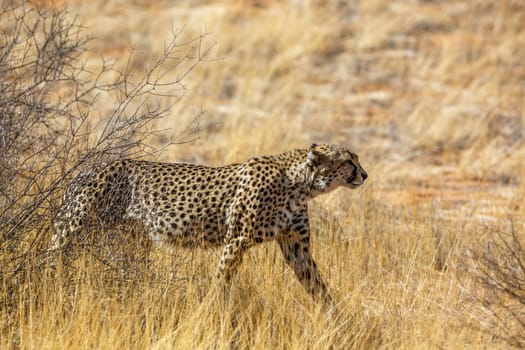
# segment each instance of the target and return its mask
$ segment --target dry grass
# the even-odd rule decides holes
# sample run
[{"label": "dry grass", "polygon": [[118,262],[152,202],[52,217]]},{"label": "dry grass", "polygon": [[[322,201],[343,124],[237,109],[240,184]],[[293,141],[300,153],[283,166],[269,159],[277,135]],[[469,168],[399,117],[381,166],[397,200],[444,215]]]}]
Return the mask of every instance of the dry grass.
[{"label": "dry grass", "polygon": [[[183,97],[156,127],[164,131],[150,141],[159,148],[174,139],[203,107],[200,138],[195,142],[166,149],[158,159],[219,164],[243,160],[253,154],[278,152],[316,142],[343,143],[357,152],[371,179],[358,191],[340,190],[311,203],[314,255],[342,313],[332,319],[310,301],[272,244],[251,249],[228,297],[215,290],[212,277],[218,251],[155,251],[149,263],[138,262],[134,273],[109,268],[85,251],[69,267],[61,264],[30,269],[15,283],[2,279],[0,348],[47,349],[86,348],[109,349],[215,349],[436,348],[507,348],[490,314],[472,299],[478,288],[468,272],[473,263],[468,252],[490,241],[495,231],[504,231],[510,217],[519,234],[524,234],[525,154],[525,6],[519,1],[381,1],[227,1],[204,2],[90,1],[59,1],[95,36],[85,56],[89,66],[100,65],[100,55],[124,63],[130,44],[136,48],[133,60],[137,75],[160,54],[173,28],[183,28],[181,36],[190,39],[207,32],[201,50],[214,46],[211,59],[200,63],[185,80],[180,92]],[[105,97],[100,96],[98,108],[104,113]]]}]

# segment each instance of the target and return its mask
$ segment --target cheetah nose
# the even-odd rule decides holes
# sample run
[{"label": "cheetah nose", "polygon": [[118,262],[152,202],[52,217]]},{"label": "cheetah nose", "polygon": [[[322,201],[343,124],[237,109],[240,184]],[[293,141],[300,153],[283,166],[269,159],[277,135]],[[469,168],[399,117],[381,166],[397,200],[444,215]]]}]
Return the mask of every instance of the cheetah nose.
[{"label": "cheetah nose", "polygon": [[363,170],[361,174],[362,174],[363,181],[367,179],[368,175],[368,174]]}]

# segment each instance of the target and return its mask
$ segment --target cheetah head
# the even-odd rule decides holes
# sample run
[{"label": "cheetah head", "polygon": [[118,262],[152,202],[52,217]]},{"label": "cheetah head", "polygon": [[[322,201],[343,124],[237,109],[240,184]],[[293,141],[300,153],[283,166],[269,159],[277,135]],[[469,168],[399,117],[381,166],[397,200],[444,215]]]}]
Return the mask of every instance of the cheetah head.
[{"label": "cheetah head", "polygon": [[350,188],[356,188],[363,184],[368,176],[359,163],[358,156],[344,147],[337,145],[320,145],[312,144],[308,152],[306,162],[308,167],[312,170],[313,178],[312,188],[315,193],[324,193],[329,192],[338,187],[342,186]]}]

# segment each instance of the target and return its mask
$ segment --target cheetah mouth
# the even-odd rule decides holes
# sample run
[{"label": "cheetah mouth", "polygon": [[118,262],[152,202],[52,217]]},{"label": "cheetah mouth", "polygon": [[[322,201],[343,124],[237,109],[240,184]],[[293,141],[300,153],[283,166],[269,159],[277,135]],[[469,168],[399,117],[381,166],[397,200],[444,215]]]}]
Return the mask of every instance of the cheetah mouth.
[{"label": "cheetah mouth", "polygon": [[359,186],[363,184],[363,181],[356,180],[355,176],[353,176],[347,179],[347,184],[354,188]]}]

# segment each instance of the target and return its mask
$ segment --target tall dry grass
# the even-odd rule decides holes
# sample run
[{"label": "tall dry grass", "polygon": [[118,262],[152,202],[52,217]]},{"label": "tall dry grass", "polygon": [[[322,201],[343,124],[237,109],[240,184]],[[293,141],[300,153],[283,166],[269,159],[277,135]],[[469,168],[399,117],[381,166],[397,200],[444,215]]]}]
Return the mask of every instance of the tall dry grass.
[{"label": "tall dry grass", "polygon": [[[524,228],[525,122],[524,108],[525,66],[525,8],[520,1],[380,1],[241,1],[192,2],[61,1],[93,37],[83,58],[95,72],[102,56],[124,66],[130,45],[136,49],[130,64],[137,78],[161,53],[173,30],[182,29],[181,42],[206,33],[203,46],[215,48],[183,81],[178,92],[181,97],[164,119],[157,121],[149,143],[159,148],[171,142],[203,110],[198,141],[164,150],[156,159],[220,164],[244,160],[252,154],[277,152],[316,142],[343,143],[357,152],[370,177],[368,183],[358,191],[338,190],[311,203],[314,256],[338,304],[341,315],[330,317],[306,295],[272,243],[250,249],[228,296],[222,295],[212,278],[219,251],[194,250],[154,251],[149,259],[109,266],[96,252],[79,249],[75,259],[64,264],[53,259],[31,265],[13,281],[2,278],[0,348],[98,348],[102,349],[241,348],[323,349],[374,348],[507,348],[506,331],[522,330],[518,320],[502,329],[489,306],[477,302],[480,293],[502,302],[509,297],[484,288],[471,272],[478,264],[475,252],[485,250],[499,232],[507,232],[511,221],[514,232],[523,237]],[[108,96],[100,95],[96,108],[102,117],[111,104]],[[2,251],[2,261],[8,261],[14,252]],[[9,276],[9,266],[3,266],[2,276]],[[166,103],[151,97],[151,105]]]}]

